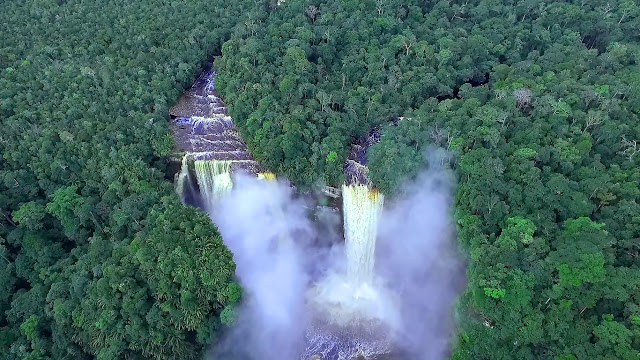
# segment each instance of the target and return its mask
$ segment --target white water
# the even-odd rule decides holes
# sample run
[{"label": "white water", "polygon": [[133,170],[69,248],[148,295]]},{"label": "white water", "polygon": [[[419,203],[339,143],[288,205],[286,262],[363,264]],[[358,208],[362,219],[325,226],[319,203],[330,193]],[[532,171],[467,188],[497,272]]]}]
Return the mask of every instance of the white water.
[{"label": "white water", "polygon": [[[273,173],[257,173],[257,178],[267,182],[251,181],[243,184],[243,175],[231,177],[231,165],[235,162],[254,162],[250,156],[242,156],[246,151],[244,145],[239,150],[232,146],[242,141],[222,105],[212,117],[179,117],[176,121],[178,125],[187,125],[191,128],[190,145],[185,147],[190,153],[183,157],[181,170],[177,177],[176,190],[182,198],[193,180],[197,181],[205,210],[211,213],[219,226],[227,245],[234,253],[239,277],[248,293],[254,293],[255,304],[246,296],[251,337],[241,337],[237,343],[243,346],[249,344],[265,359],[293,359],[296,340],[306,327],[305,317],[320,315],[306,330],[307,347],[301,359],[351,360],[359,355],[367,358],[390,352],[389,331],[398,323],[397,298],[374,273],[374,260],[378,222],[384,201],[383,195],[365,185],[343,185],[344,233],[346,262],[342,257],[332,265],[321,281],[309,289],[303,262],[308,259],[299,242],[300,221],[306,221],[301,207],[289,206],[291,199]],[[207,79],[205,93],[212,102],[222,103],[213,93],[215,75]],[[190,180],[189,163],[193,161],[196,178]],[[366,181],[366,166],[358,164]],[[285,0],[278,0],[279,6]]]},{"label": "white water", "polygon": [[301,357],[302,360],[352,360],[360,358],[371,359],[375,358],[377,355],[389,353],[391,349],[390,343],[384,333],[377,333],[375,327],[362,329],[364,331],[353,332],[348,329],[330,327],[324,328],[311,325],[305,334],[307,346]]},{"label": "white water", "polygon": [[188,160],[189,154],[184,154],[182,161],[181,170],[176,181],[176,192],[180,197],[183,203],[185,200],[185,193],[184,195],[185,188],[185,184],[190,183],[190,177],[188,165]]},{"label": "white water", "polygon": [[344,185],[342,190],[343,198],[344,228],[348,279],[355,284],[371,283],[373,279],[374,257],[378,222],[383,205],[384,198],[382,194],[366,185],[355,184],[350,186]]},{"label": "white water", "polygon": [[[362,184],[344,185],[342,190],[343,202],[345,245],[346,264],[345,269],[331,269],[326,276],[309,291],[308,298],[313,308],[324,321],[342,327],[358,327],[384,323],[388,327],[393,327],[398,319],[394,304],[394,295],[389,292],[381,281],[374,276],[374,259],[378,221],[381,214],[384,198],[378,191]],[[313,334],[310,338],[315,338],[317,334]]]},{"label": "white water", "polygon": [[383,324],[389,328],[393,328],[397,325],[398,316],[395,306],[394,294],[390,293],[381,281],[377,280],[367,283],[354,283],[341,272],[337,271],[330,271],[326,277],[308,292],[308,297],[310,304],[320,321],[340,327],[351,328],[371,327]]},{"label": "white water", "polygon": [[[196,176],[202,199],[206,202],[207,207],[206,211],[211,211],[215,205],[219,200],[233,189],[233,181],[231,171],[231,165],[234,163],[241,163],[250,161],[252,160],[226,160],[202,159],[203,155],[212,155],[208,152],[191,152],[184,155],[182,159],[181,171],[176,175],[175,186],[176,193],[180,196],[182,201],[185,202],[187,187],[192,182],[189,167],[189,160],[193,160]],[[262,172],[257,174],[257,178],[263,180],[276,181],[276,174],[268,172]]]},{"label": "white water", "polygon": [[211,210],[213,204],[223,196],[229,193],[233,187],[230,168],[233,161],[225,160],[195,160],[194,164],[200,191],[203,199],[207,200],[209,208],[207,210]]}]

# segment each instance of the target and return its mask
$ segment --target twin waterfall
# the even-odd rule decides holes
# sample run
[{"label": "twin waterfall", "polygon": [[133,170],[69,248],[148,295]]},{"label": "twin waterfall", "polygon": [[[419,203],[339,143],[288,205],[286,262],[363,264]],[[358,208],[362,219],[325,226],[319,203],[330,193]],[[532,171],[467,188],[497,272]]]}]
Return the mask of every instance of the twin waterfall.
[{"label": "twin waterfall", "polygon": [[[346,261],[347,268],[346,272],[347,280],[353,284],[372,284],[374,279],[374,261],[378,220],[383,206],[384,196],[375,189],[371,189],[368,185],[356,184],[348,185],[344,184],[342,188]],[[194,160],[195,173],[201,196],[210,209],[222,197],[231,191],[233,187],[231,172],[232,160]],[[185,155],[177,182],[177,191],[181,194],[184,190],[184,183],[189,181],[188,155]],[[268,180],[275,180],[275,174],[266,172],[257,173],[258,178]]]},{"label": "twin waterfall", "polygon": [[[384,196],[376,190],[362,184],[344,184],[342,188],[345,246],[347,264],[347,280],[353,284],[371,284],[374,279],[374,260],[378,222],[384,202]],[[231,171],[232,160],[194,160],[195,173],[201,196],[206,203],[207,209],[212,209],[215,202],[232,190],[233,186]],[[177,191],[182,195],[186,181],[190,181],[188,155],[185,155],[182,162],[182,168],[177,180]],[[275,180],[275,174],[266,172],[257,173],[258,178],[268,180]]]},{"label": "twin waterfall", "polygon": [[[374,269],[377,226],[383,208],[384,196],[374,188],[364,184],[353,183],[342,187],[346,265],[344,270],[330,271],[325,278],[320,280],[309,292],[309,300],[323,321],[341,326],[358,326],[365,323],[376,322],[389,322],[388,310],[391,306],[391,296],[385,292],[384,288],[375,277]],[[192,162],[203,205],[207,211],[214,211],[216,202],[231,191],[233,187],[232,168],[234,160],[196,160]],[[183,192],[186,183],[191,181],[189,156],[194,157],[192,153],[183,158],[181,171],[177,177],[177,191]],[[266,172],[257,172],[258,179],[275,180],[275,174]]]},{"label": "twin waterfall", "polygon": [[[367,357],[388,352],[387,336],[363,337],[361,329],[366,328],[371,335],[379,326],[386,327],[393,326],[395,315],[394,296],[387,291],[385,285],[375,276],[374,262],[378,221],[381,215],[384,198],[371,184],[366,166],[366,149],[379,140],[380,132],[373,132],[353,146],[344,168],[346,182],[342,187],[343,211],[346,264],[332,267],[307,290],[307,302],[314,318],[306,332],[307,348],[301,359],[316,359],[319,353],[323,359],[350,359],[357,355]],[[209,70],[204,72],[194,84],[170,110],[172,129],[181,157],[181,170],[176,176],[176,190],[184,203],[197,204],[210,212],[216,208],[216,203],[233,189],[233,174],[239,171],[267,180],[275,180],[275,174],[264,171],[254,159],[233,123],[222,100],[215,91],[215,71]]]},{"label": "twin waterfall", "polygon": [[[348,185],[344,184],[342,188],[344,223],[345,249],[347,262],[347,279],[354,284],[372,283],[374,279],[374,260],[378,220],[383,206],[384,196],[376,190],[366,185],[358,184]],[[232,160],[194,160],[195,173],[201,196],[206,201],[206,205],[210,208],[222,197],[231,191],[233,187],[231,172]],[[182,168],[177,180],[177,190],[180,195],[184,192],[184,184],[190,180],[188,165],[188,155],[185,155],[182,162]],[[258,178],[268,180],[275,180],[275,174],[267,172],[257,173]]]}]

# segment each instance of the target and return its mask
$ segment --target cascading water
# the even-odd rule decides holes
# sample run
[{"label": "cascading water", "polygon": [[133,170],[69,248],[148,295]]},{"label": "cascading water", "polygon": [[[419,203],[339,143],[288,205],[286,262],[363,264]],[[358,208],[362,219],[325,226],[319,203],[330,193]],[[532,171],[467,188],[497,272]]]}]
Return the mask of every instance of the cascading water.
[{"label": "cascading water", "polygon": [[202,196],[210,204],[208,204],[211,208],[212,203],[231,191],[233,184],[231,176],[231,167],[232,161],[226,160],[196,160],[194,164],[198,182]]},{"label": "cascading water", "polygon": [[302,359],[343,360],[350,360],[359,356],[369,358],[391,352],[389,334],[399,325],[399,315],[397,310],[395,294],[389,291],[385,283],[375,275],[374,264],[378,221],[382,213],[384,197],[371,183],[366,165],[366,149],[380,140],[380,132],[374,129],[368,136],[352,146],[351,152],[344,166],[346,181],[342,188],[345,252],[345,268],[333,268],[308,292],[308,300],[314,313],[314,320],[306,334],[308,345]]},{"label": "cascading water", "polygon": [[346,269],[333,270],[310,291],[310,301],[319,312],[326,322],[343,327],[357,327],[374,322],[382,322],[389,323],[393,321],[394,315],[389,312],[391,297],[384,289],[383,285],[376,278],[374,272],[374,259],[378,219],[381,214],[384,196],[368,185],[356,184],[343,185],[343,202]]},{"label": "cascading water", "polygon": [[308,345],[302,358],[307,359],[338,360],[350,360],[360,355],[366,358],[390,352],[388,331],[396,325],[398,318],[394,304],[394,295],[387,291],[383,283],[374,274],[374,260],[378,221],[381,215],[384,199],[383,195],[368,185],[355,182],[349,185],[344,184],[342,188],[344,225],[346,269],[331,270],[309,293],[309,300],[315,312],[315,321],[306,333]]},{"label": "cascading water", "polygon": [[348,280],[355,284],[371,283],[373,279],[374,257],[378,220],[382,209],[384,198],[382,194],[366,185],[355,184],[349,185],[344,184],[342,189],[344,220],[344,227]]},{"label": "cascading water", "polygon": [[[187,187],[196,182],[200,190],[200,200],[195,202],[204,205],[205,210],[210,211],[215,203],[233,188],[232,172],[241,171],[251,174],[259,173],[260,168],[251,155],[229,116],[222,100],[217,94],[215,88],[215,71],[208,69],[202,73],[193,85],[170,110],[170,114],[173,118],[172,128],[178,149],[187,154],[183,157],[181,171],[177,177],[176,190],[181,196],[184,201],[187,196],[186,190],[192,190]],[[193,166],[192,171],[195,170],[195,179],[189,179],[189,166]],[[190,197],[198,194],[189,193]]]},{"label": "cascading water", "polygon": [[190,177],[188,165],[189,155],[185,154],[182,159],[181,165],[181,169],[175,182],[176,184],[176,193],[180,196],[182,201],[185,202],[185,187],[187,183],[190,183]]},{"label": "cascading water", "polygon": [[[374,274],[374,260],[378,219],[381,214],[384,196],[372,187],[366,166],[366,148],[379,140],[380,132],[372,131],[367,138],[354,145],[344,168],[348,183],[342,186],[346,261],[343,268],[334,266],[324,274],[323,278],[308,290],[307,304],[313,318],[307,329],[306,335],[307,347],[301,355],[301,359],[350,360],[358,356],[370,357],[390,352],[389,329],[393,328],[397,321],[394,295],[387,291],[385,284]],[[193,183],[197,182],[205,211],[214,212],[221,198],[228,194],[233,188],[232,172],[239,170],[266,180],[276,180],[275,174],[263,171],[253,158],[233,124],[222,101],[215,92],[215,72],[210,70],[202,74],[193,86],[170,111],[173,118],[172,129],[179,149],[186,154],[182,158],[182,167],[176,178],[176,190],[185,201],[185,191],[190,190]],[[288,235],[278,235],[276,244],[285,247],[295,243],[295,238]],[[273,219],[282,219],[287,215],[277,206],[269,210]],[[190,165],[195,172],[195,179],[190,178]],[[276,223],[288,223],[284,220]]]}]

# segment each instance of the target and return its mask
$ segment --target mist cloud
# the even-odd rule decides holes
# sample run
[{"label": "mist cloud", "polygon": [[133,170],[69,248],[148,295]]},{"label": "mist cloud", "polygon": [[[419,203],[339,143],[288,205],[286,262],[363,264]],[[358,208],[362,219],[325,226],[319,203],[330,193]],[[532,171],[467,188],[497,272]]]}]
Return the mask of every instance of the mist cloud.
[{"label": "mist cloud", "polygon": [[[318,310],[307,297],[310,289],[327,274],[344,271],[344,248],[342,243],[328,249],[326,236],[335,237],[335,231],[321,228],[335,223],[336,219],[311,222],[307,214],[308,209],[285,183],[260,180],[245,175],[234,178],[234,190],[218,204],[212,217],[219,228],[225,243],[234,254],[237,276],[245,291],[236,323],[216,348],[214,359],[281,360],[298,360],[305,347],[305,335],[311,314]],[[464,286],[464,266],[457,252],[451,209],[454,191],[452,175],[441,167],[432,166],[403,188],[402,195],[386,203],[379,226],[375,269],[385,288],[379,290],[392,292],[399,321],[392,323],[393,344],[411,359],[443,359],[448,355],[454,327],[453,304]],[[439,164],[443,158],[430,156],[430,164]]]},{"label": "mist cloud", "polygon": [[419,175],[415,180],[404,187],[401,195],[392,203],[386,206],[380,222],[378,241],[376,250],[377,258],[376,266],[379,273],[386,281],[391,290],[396,293],[401,320],[401,325],[395,332],[394,341],[399,348],[408,354],[410,359],[443,359],[448,356],[454,328],[453,306],[457,296],[464,288],[464,267],[457,250],[451,211],[454,181],[451,174],[439,165],[445,158],[430,153],[429,158],[430,168]]},{"label": "mist cloud", "polygon": [[306,323],[305,294],[307,278],[304,262],[303,250],[311,238],[311,226],[306,216],[303,203],[294,199],[292,191],[285,183],[262,180],[241,175],[234,178],[234,190],[219,203],[212,216],[220,231],[225,243],[234,255],[237,276],[244,289],[243,304],[239,310],[236,324],[223,342],[214,358],[223,359],[260,359],[264,360],[295,359],[304,347],[304,334]]}]

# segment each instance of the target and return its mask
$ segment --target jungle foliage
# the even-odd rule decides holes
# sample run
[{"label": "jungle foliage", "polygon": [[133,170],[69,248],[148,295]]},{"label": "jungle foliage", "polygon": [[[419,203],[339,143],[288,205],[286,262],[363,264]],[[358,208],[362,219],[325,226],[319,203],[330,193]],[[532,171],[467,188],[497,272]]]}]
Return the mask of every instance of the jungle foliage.
[{"label": "jungle foliage", "polygon": [[640,8],[635,0],[550,1],[536,0],[394,0],[296,1],[206,1],[142,0],[138,1],[21,0],[2,2],[0,61],[0,352],[7,359],[82,359],[199,358],[223,324],[231,323],[240,288],[233,282],[234,263],[207,216],[180,204],[165,176],[166,157],[175,146],[167,124],[168,108],[210,58],[219,52],[217,85],[255,157],[265,166],[304,186],[340,183],[349,143],[376,127],[384,128],[383,140],[369,151],[370,176],[381,190],[392,196],[425,165],[424,150],[435,145],[450,150],[458,182],[455,211],[459,242],[469,258],[468,287],[457,308],[459,330],[452,355],[453,359],[638,359],[640,348],[640,127]]},{"label": "jungle foliage", "polygon": [[374,127],[384,127],[384,137],[369,153],[370,174],[376,185],[389,195],[401,190],[401,183],[423,169],[425,150],[433,145],[450,150],[458,182],[455,211],[460,244],[469,257],[468,286],[457,309],[460,332],[454,350],[453,359],[637,359],[640,355],[640,45],[640,9],[636,1],[620,0],[571,1],[511,0],[419,1],[291,1],[276,11],[256,14],[238,28],[222,49],[220,86],[233,115],[260,161],[302,184],[339,183],[342,164],[351,141]]},{"label": "jungle foliage", "polygon": [[0,323],[0,359],[187,359],[199,357],[221,323],[219,316],[225,307],[238,300],[232,257],[207,216],[181,204],[164,175],[166,155],[173,151],[174,142],[168,126],[168,108],[183,90],[193,82],[199,70],[220,48],[245,9],[253,3],[210,1],[81,1],[23,0],[2,2],[0,54]]}]

